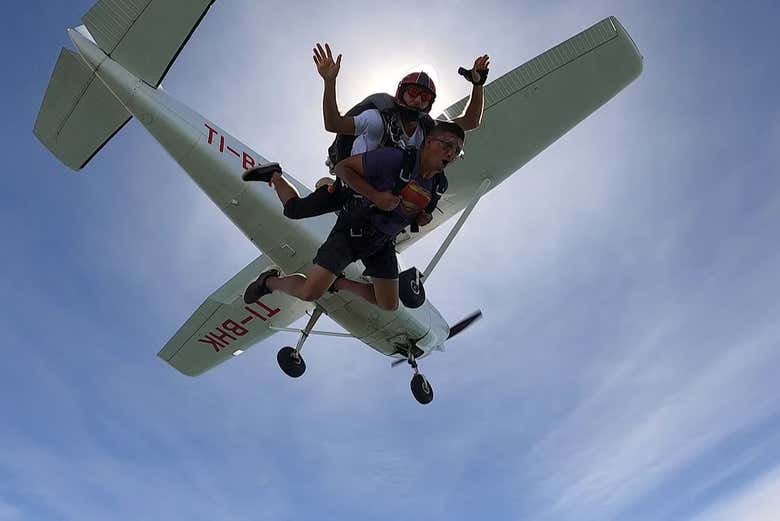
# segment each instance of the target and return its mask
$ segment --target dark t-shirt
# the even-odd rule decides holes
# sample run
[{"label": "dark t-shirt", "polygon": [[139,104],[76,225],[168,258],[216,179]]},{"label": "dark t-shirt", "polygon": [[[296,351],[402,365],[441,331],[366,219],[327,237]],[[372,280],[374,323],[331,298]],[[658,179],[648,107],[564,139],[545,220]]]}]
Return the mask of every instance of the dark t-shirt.
[{"label": "dark t-shirt", "polygon": [[[371,216],[371,222],[381,232],[394,237],[403,229],[414,221],[420,212],[426,208],[430,201],[433,184],[433,179],[423,179],[420,175],[420,154],[418,153],[416,162],[411,181],[401,192],[401,202],[393,212],[385,212]],[[363,154],[363,164],[365,177],[371,186],[380,191],[387,192],[392,191],[403,165],[403,151],[396,148],[382,148]]]}]

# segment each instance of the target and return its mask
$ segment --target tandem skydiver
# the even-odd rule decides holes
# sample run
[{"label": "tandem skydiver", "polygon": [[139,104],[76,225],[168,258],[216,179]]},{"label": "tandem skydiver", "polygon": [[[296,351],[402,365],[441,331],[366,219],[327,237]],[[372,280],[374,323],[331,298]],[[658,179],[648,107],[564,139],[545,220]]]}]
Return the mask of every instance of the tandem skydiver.
[{"label": "tandem skydiver", "polygon": [[[332,171],[339,162],[347,157],[384,147],[419,148],[435,121],[428,115],[436,98],[436,88],[430,76],[423,71],[407,74],[399,83],[394,97],[384,93],[371,95],[343,116],[339,112],[336,99],[336,80],[341,64],[341,54],[334,61],[330,46],[326,43],[324,49],[319,42],[313,50],[313,56],[318,72],[324,81],[323,110],[325,130],[338,134],[329,151],[329,161]],[[265,181],[274,187],[283,206],[284,215],[293,219],[312,217],[341,209],[347,197],[338,178],[335,184],[319,186],[314,192],[302,198],[293,185],[284,178],[278,163],[269,163],[246,171],[242,176],[245,181]],[[473,84],[470,100],[463,114],[451,121],[465,131],[475,129],[480,125],[484,104],[483,86],[487,77],[490,57],[484,55],[477,58],[471,70],[460,68],[459,73]]]},{"label": "tandem skydiver", "polygon": [[[434,186],[436,177],[441,175],[446,166],[460,157],[465,137],[462,127],[452,122],[437,121],[425,138],[419,150],[387,147],[352,156],[339,162],[335,167],[336,176],[362,197],[355,198],[339,212],[337,221],[326,240],[318,250],[308,275],[297,274],[281,277],[278,270],[271,269],[264,272],[245,289],[244,302],[251,303],[274,291],[279,291],[306,301],[316,301],[328,290],[348,291],[385,310],[397,310],[399,298],[398,266],[395,250],[395,238],[401,230],[413,223],[424,225],[431,220],[426,210],[436,198]],[[345,268],[355,260],[361,260],[366,268],[363,274],[372,278],[371,285],[339,277]]]}]

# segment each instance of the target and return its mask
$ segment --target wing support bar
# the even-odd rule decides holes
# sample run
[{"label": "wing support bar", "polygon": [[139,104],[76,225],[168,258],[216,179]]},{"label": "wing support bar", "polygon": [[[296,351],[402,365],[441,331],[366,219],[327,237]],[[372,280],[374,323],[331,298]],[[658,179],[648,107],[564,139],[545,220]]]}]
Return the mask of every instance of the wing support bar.
[{"label": "wing support bar", "polygon": [[442,257],[480,199],[488,190],[492,182],[490,178],[485,178],[477,190],[472,199],[464,210],[460,217],[436,253],[423,273],[421,278],[427,279]]},{"label": "wing support bar", "polygon": [[307,324],[304,329],[298,329],[281,327],[269,326],[269,330],[300,333],[300,337],[294,352],[293,355],[299,359],[304,343],[311,334],[327,336],[348,337],[354,337],[350,334],[329,332],[322,332],[313,330],[313,327],[325,311],[318,304],[314,309]]},{"label": "wing support bar", "polygon": [[[350,338],[354,338],[354,335],[348,333],[344,333],[321,331],[313,330],[308,332],[308,335],[316,335],[337,337]],[[287,332],[298,333],[302,333],[305,331],[301,329],[290,328],[270,326],[267,328],[274,331]]]}]

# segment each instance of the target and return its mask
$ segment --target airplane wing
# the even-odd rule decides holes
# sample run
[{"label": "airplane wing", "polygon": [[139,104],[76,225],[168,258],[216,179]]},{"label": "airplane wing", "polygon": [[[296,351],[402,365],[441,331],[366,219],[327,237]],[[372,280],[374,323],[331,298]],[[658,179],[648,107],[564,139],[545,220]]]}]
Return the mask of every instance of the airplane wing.
[{"label": "airplane wing", "polygon": [[271,258],[261,255],[208,297],[160,351],[157,355],[185,375],[196,376],[233,357],[237,356],[257,342],[271,336],[275,331],[268,326],[285,327],[304,315],[312,305],[279,292],[265,296],[254,304],[246,305],[243,301],[243,290],[260,273],[272,265]]},{"label": "airplane wing", "polygon": [[[405,233],[397,240],[397,248],[401,251],[466,207],[478,190],[484,178],[490,178],[492,190],[534,157],[604,104],[640,75],[643,59],[631,38],[615,17],[609,17],[525,63],[485,86],[485,107],[481,127],[467,133],[465,157],[447,169],[449,188],[437,206],[444,212],[434,212],[434,221],[414,234]],[[453,119],[462,113],[468,101],[467,97],[448,107],[439,119]]]},{"label": "airplane wing", "polygon": [[152,86],[157,88],[175,59],[208,10],[215,0],[99,0],[84,16],[82,20],[97,44],[104,52],[136,76]]}]

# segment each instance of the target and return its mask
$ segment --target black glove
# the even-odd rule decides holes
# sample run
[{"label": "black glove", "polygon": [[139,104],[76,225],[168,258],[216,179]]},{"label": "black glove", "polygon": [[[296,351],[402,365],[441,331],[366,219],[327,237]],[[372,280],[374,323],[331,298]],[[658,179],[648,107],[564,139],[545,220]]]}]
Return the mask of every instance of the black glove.
[{"label": "black glove", "polygon": [[474,81],[473,76],[473,69],[466,69],[463,67],[458,68],[458,73],[463,76],[466,80],[475,85],[479,85],[481,86],[485,84],[488,75],[489,69],[487,68],[483,69],[479,69],[476,71],[480,77],[478,81]]}]

